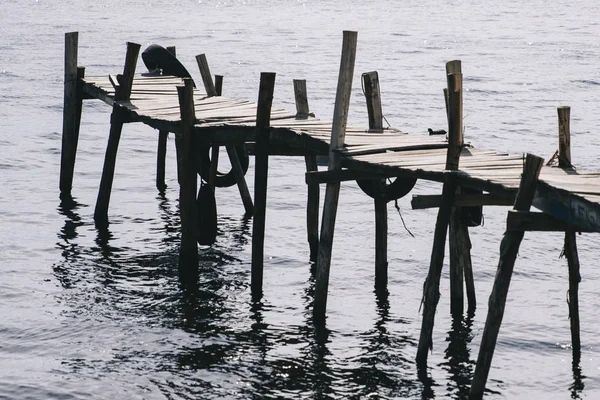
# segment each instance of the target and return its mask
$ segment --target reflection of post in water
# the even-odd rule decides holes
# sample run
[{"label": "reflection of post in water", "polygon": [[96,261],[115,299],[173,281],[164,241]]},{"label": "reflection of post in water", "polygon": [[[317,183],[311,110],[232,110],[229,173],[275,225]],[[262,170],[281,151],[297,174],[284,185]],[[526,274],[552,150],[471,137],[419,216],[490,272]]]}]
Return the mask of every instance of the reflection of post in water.
[{"label": "reflection of post in water", "polygon": [[[160,218],[164,224],[164,231],[166,235],[162,240],[162,242],[169,245],[176,244],[179,238],[179,231],[180,227],[178,214],[172,210],[171,205],[168,199],[162,191],[157,197],[159,201],[158,205],[160,212]],[[179,211],[177,208],[177,213]]]},{"label": "reflection of post in water", "polygon": [[59,262],[52,266],[56,277],[64,288],[71,287],[72,283],[70,272],[67,264],[77,258],[81,252],[79,245],[73,241],[78,236],[77,229],[84,224],[76,211],[80,205],[70,196],[64,196],[58,208],[59,213],[65,217],[64,225],[57,235],[60,240],[57,244],[57,247],[62,250],[62,255],[65,262]]},{"label": "reflection of post in water", "polygon": [[580,395],[586,385],[582,381],[587,377],[582,374],[582,370],[580,364],[580,356],[582,355],[578,351],[576,355],[574,351],[573,357],[574,357],[572,365],[573,377],[573,384],[569,388],[571,395],[571,399],[581,399]]},{"label": "reflection of post in water", "polygon": [[313,318],[313,308],[315,288],[315,277],[311,274],[303,296],[305,304],[306,326],[303,330],[304,337],[307,345],[303,351],[305,359],[304,365],[306,366],[306,391],[312,390],[314,394],[313,398],[318,399],[322,399],[334,394],[332,387],[333,379],[333,373],[328,363],[327,357],[330,353],[327,346],[330,331],[322,324],[315,324]]},{"label": "reflection of post in water", "polygon": [[447,391],[449,393],[455,392],[456,398],[467,398],[469,393],[470,385],[472,379],[474,362],[470,358],[470,352],[468,346],[472,338],[472,330],[473,316],[469,315],[465,320],[462,315],[453,318],[451,330],[448,331],[448,336],[446,340],[448,342],[448,346],[445,352],[445,362],[442,364],[449,373],[449,379]]}]

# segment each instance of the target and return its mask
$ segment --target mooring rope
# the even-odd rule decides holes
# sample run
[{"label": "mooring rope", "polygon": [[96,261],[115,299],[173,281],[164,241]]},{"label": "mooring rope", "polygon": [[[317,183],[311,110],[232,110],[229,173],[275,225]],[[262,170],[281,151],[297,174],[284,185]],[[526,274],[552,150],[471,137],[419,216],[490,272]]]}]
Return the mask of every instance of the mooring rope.
[{"label": "mooring rope", "polygon": [[415,237],[409,229],[408,229],[406,224],[401,213],[400,207],[399,207],[398,203],[398,199],[395,199],[395,207],[398,212],[399,215],[403,224],[404,228],[409,234],[410,236],[414,238]]}]

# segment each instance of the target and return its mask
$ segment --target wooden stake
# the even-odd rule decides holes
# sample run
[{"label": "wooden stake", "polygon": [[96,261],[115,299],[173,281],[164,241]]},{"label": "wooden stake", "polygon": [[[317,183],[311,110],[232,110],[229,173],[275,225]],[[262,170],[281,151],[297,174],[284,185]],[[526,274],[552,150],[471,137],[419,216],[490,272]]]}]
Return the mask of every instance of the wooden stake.
[{"label": "wooden stake", "polygon": [[[374,199],[375,217],[375,288],[378,290],[383,290],[387,287],[388,275],[388,263],[387,254],[388,224],[387,199],[383,198]],[[383,131],[383,117],[380,90],[380,86],[377,71],[362,74],[363,82],[363,88],[366,99],[370,130],[375,131]],[[378,182],[383,189],[385,186],[385,178]]]},{"label": "wooden stake", "polygon": [[123,125],[126,119],[126,110],[118,104],[121,101],[129,99],[131,92],[140,45],[128,41],[126,57],[123,75],[118,75],[117,78],[119,84],[115,90],[114,102],[111,117],[111,125],[101,181],[94,215],[94,219],[98,227],[105,227],[108,225],[108,211],[116,161],[116,157]]},{"label": "wooden stake", "polygon": [[[329,155],[329,170],[336,170],[341,168],[340,154],[336,150],[344,145],[346,129],[356,54],[357,38],[357,32],[344,31],[341,61],[332,125],[332,130]],[[339,196],[340,182],[327,183],[325,196],[316,273],[315,296],[313,314],[315,324],[325,324],[325,319],[329,276],[334,230]]]},{"label": "wooden stake", "polygon": [[196,121],[193,94],[193,81],[189,78],[184,78],[184,86],[177,86],[181,118],[181,145],[182,167],[180,181],[180,208],[181,230],[181,242],[179,256],[179,270],[183,283],[189,286],[195,286],[198,276],[198,249],[197,245],[198,229],[198,219],[196,203],[197,185],[197,164],[196,160],[194,126]]},{"label": "wooden stake", "polygon": [[[59,185],[61,198],[66,198],[71,196],[71,192],[78,141],[81,112],[82,94],[78,87],[78,70],[77,66],[78,52],[78,32],[65,33],[64,78],[63,128],[62,137],[61,162],[60,178]],[[84,74],[84,69],[81,73],[81,80]]]},{"label": "wooden stake", "polygon": [[[319,226],[319,201],[320,191],[318,183],[307,183],[307,235],[310,252],[310,260],[313,264],[313,270],[317,259],[319,243],[319,234],[318,230]],[[296,118],[308,118],[310,113],[307,93],[306,80],[293,80],[294,91],[295,95],[295,101],[297,112]],[[305,158],[306,169],[307,173],[311,172],[318,171],[317,159],[315,155],[307,155]]]},{"label": "wooden stake", "polygon": [[[503,315],[513,269],[520,245],[524,235],[524,231],[505,231],[500,248],[500,258],[492,292],[489,299],[489,308],[471,388],[468,399],[481,399],[484,391]],[[543,159],[527,153],[524,169],[513,209],[519,211],[529,211],[534,197],[540,171],[543,164]]]},{"label": "wooden stake", "polygon": [[[160,130],[159,133],[157,155],[157,165],[156,182],[156,186],[159,192],[163,193],[167,187],[165,181],[166,161],[167,143],[169,132],[167,131]],[[170,46],[166,48],[173,56],[176,56],[176,46]],[[179,168],[178,171],[179,174]]]},{"label": "wooden stake", "polygon": [[215,87],[216,95],[218,96],[222,96],[222,92],[223,82],[224,77],[221,75],[215,75]]},{"label": "wooden stake", "polygon": [[[571,332],[573,357],[574,362],[579,362],[581,351],[578,294],[579,284],[581,280],[580,273],[580,267],[576,242],[576,233],[567,231],[565,235],[564,253],[567,259],[569,271],[569,299],[568,303]],[[568,168],[572,167],[571,160],[570,137],[570,107],[558,107],[559,139],[559,167],[564,168]]]},{"label": "wooden stake", "polygon": [[257,112],[256,122],[257,126],[255,163],[255,188],[253,229],[252,238],[251,292],[254,300],[259,300],[262,296],[263,271],[264,253],[264,242],[266,215],[267,183],[268,177],[268,163],[270,127],[270,117],[276,73],[261,73]]},{"label": "wooden stake", "polygon": [[[432,347],[432,335],[436,310],[439,299],[439,287],[444,258],[445,244],[457,187],[456,179],[453,174],[448,174],[442,190],[442,204],[439,210],[436,222],[431,260],[428,275],[424,285],[423,304],[423,314],[422,325],[416,360],[419,368],[424,368],[427,362],[428,352]],[[462,73],[447,74],[448,90],[448,107],[449,139],[445,170],[453,171],[458,169],[459,159],[463,144],[462,135]],[[456,279],[456,271],[450,273],[455,279],[451,279],[451,298],[457,299],[459,294],[462,302],[462,280]],[[459,271],[461,279],[463,271]],[[462,303],[460,305],[462,314]]]},{"label": "wooden stake", "polygon": [[207,60],[205,54],[201,54],[196,56],[197,63],[202,77],[206,93],[210,97],[217,96],[217,92],[214,84],[212,78]]}]

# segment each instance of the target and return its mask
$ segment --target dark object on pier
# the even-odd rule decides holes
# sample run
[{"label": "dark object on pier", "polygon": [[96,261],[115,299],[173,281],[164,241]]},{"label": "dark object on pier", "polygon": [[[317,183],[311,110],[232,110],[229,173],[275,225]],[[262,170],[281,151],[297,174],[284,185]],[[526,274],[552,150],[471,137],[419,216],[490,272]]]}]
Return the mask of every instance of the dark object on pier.
[{"label": "dark object on pier", "polygon": [[[217,171],[214,180],[214,187],[230,187],[236,185],[237,183],[236,177],[233,168],[229,172],[225,173]],[[207,147],[202,150],[203,154],[201,154],[200,158],[199,175],[206,181],[210,181],[211,161],[209,155],[209,148]],[[235,146],[235,152],[237,153],[244,177],[248,169],[249,163],[249,157],[244,145],[243,144]]]},{"label": "dark object on pier", "polygon": [[[177,58],[167,49],[157,44],[152,44],[145,49],[142,53],[142,59],[145,65],[151,73],[152,72],[158,70],[162,71],[162,75],[169,75],[183,78],[187,77],[191,78],[190,74]],[[196,87],[195,82],[193,87]]]},{"label": "dark object on pier", "polygon": [[197,207],[198,225],[198,233],[197,242],[201,245],[212,245],[216,241],[217,231],[217,211],[214,193],[214,187],[203,181],[201,183],[196,202]]},{"label": "dark object on pier", "polygon": [[383,200],[387,202],[399,199],[405,196],[412,190],[416,183],[417,179],[415,178],[406,178],[396,177],[395,180],[388,184],[379,180],[375,179],[357,180],[356,182],[363,192],[373,199]]},{"label": "dark object on pier", "polygon": [[443,130],[444,129],[438,130],[433,130],[430,128],[428,128],[429,135],[446,135],[447,133],[447,131]]}]

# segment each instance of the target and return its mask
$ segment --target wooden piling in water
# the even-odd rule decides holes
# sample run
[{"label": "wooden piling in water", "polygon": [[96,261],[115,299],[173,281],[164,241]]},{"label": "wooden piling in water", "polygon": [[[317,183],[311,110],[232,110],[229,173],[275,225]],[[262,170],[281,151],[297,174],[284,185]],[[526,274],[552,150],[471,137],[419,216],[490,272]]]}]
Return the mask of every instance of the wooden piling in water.
[{"label": "wooden piling in water", "polygon": [[180,181],[180,196],[181,241],[179,255],[179,269],[183,282],[187,285],[195,285],[198,277],[198,219],[196,203],[197,185],[197,157],[195,153],[195,138],[193,129],[196,122],[193,94],[194,87],[193,82],[190,78],[184,78],[184,86],[177,86],[181,119],[181,147],[182,167]]},{"label": "wooden piling in water", "polygon": [[255,163],[255,181],[254,188],[255,192],[254,203],[254,215],[253,220],[252,243],[251,286],[252,296],[254,300],[258,300],[262,297],[262,293],[264,253],[264,242],[266,215],[267,183],[268,179],[268,161],[270,137],[270,116],[273,98],[274,87],[276,74],[268,72],[261,73],[256,120],[257,133],[256,138]]},{"label": "wooden piling in water", "polygon": [[[387,204],[388,200],[383,196],[374,199],[375,219],[375,286],[376,290],[381,290],[387,288],[388,274],[388,261],[387,257],[388,243],[388,221]],[[383,118],[379,79],[376,70],[362,75],[363,83],[363,88],[366,100],[369,124],[369,130],[375,132],[383,131]],[[380,179],[378,182],[382,189],[382,194],[386,184],[386,179]]]},{"label": "wooden piling in water", "polygon": [[223,75],[215,75],[215,80],[214,82],[216,94],[218,96],[222,96],[223,79],[224,79]]},{"label": "wooden piling in water", "polygon": [[83,95],[82,92],[81,81],[84,77],[85,71],[83,67],[78,68],[77,64],[78,60],[78,32],[65,33],[64,76],[63,124],[62,133],[61,158],[60,181],[59,180],[60,198],[67,198],[71,196],[73,178],[80,126]]},{"label": "wooden piling in water", "polygon": [[[580,333],[579,307],[578,294],[579,284],[581,280],[580,273],[580,267],[576,242],[576,233],[572,231],[566,231],[564,242],[564,254],[567,258],[569,273],[569,280],[568,303],[573,355],[574,362],[579,362],[581,352]],[[560,168],[567,168],[572,166],[571,161],[570,136],[570,107],[560,107],[557,109],[558,115],[559,137],[559,144],[558,163]]]},{"label": "wooden piling in water", "polygon": [[[167,143],[168,139],[169,131],[160,130],[159,133],[157,155],[157,165],[156,182],[156,186],[159,192],[163,193],[167,187],[165,182],[166,162]],[[176,46],[168,46],[166,49],[174,56],[176,56]],[[177,172],[179,175],[179,167]]]},{"label": "wooden piling in water", "polygon": [[[416,359],[417,364],[420,369],[424,368],[427,362],[428,352],[432,347],[432,335],[436,310],[439,299],[439,287],[444,258],[446,238],[456,195],[457,184],[456,179],[451,171],[446,176],[442,191],[442,203],[439,210],[436,222],[431,260],[428,275],[425,282],[422,305],[423,309],[423,317]],[[463,145],[462,134],[462,73],[452,73],[447,75],[448,91],[448,121],[449,125],[448,138],[448,147],[445,170],[450,171],[457,170]],[[459,290],[462,296],[462,285]]]},{"label": "wooden piling in water", "polygon": [[94,218],[96,225],[100,227],[104,227],[108,225],[108,211],[116,161],[116,157],[123,125],[126,121],[126,114],[124,110],[118,103],[124,100],[128,100],[131,94],[132,87],[138,55],[139,55],[140,45],[136,43],[128,42],[124,70],[123,74],[117,76],[118,85],[115,89],[114,103],[111,118],[111,124],[108,142],[98,196],[95,209]]},{"label": "wooden piling in water", "polygon": [[[504,312],[507,295],[514,266],[520,245],[524,235],[524,231],[507,231],[504,234],[500,247],[500,258],[492,291],[488,304],[488,312],[472,383],[468,399],[482,399],[498,335]],[[515,201],[513,209],[517,211],[529,211],[534,197],[540,171],[543,163],[543,159],[533,155],[527,154],[518,192]]]},{"label": "wooden piling in water", "polygon": [[[307,184],[307,239],[309,244],[310,254],[309,258],[311,262],[315,263],[317,259],[319,243],[319,201],[320,193],[319,184],[311,182]],[[293,80],[296,107],[297,113],[296,118],[301,119],[308,118],[310,112],[307,93],[306,80]],[[305,155],[306,172],[311,172],[318,171],[318,167],[316,155]]]},{"label": "wooden piling in water", "polygon": [[[340,170],[341,164],[340,155],[337,150],[344,145],[346,129],[356,54],[357,40],[357,32],[344,31],[341,61],[334,110],[329,155],[328,171]],[[313,316],[315,324],[324,324],[325,320],[327,298],[331,257],[336,216],[339,197],[340,182],[327,183],[325,196],[317,264]]]}]

